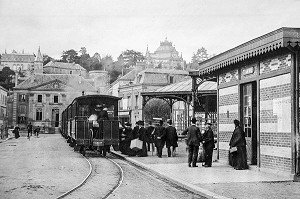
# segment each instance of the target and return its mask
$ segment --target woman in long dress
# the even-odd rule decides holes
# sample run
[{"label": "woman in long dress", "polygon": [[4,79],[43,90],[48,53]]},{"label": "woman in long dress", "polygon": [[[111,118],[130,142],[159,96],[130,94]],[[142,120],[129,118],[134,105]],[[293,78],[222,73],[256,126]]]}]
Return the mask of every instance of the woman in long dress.
[{"label": "woman in long dress", "polygon": [[232,166],[237,170],[239,170],[248,169],[247,160],[246,144],[245,133],[240,125],[240,123],[238,120],[234,120],[235,128],[232,135],[230,142],[230,148],[236,147],[237,149],[238,150],[230,154],[232,154]]}]

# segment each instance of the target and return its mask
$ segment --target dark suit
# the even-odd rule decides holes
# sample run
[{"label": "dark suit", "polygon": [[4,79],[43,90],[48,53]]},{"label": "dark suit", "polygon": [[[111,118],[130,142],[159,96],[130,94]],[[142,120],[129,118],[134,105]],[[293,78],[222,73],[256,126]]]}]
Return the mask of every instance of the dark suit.
[{"label": "dark suit", "polygon": [[164,127],[162,126],[157,126],[155,129],[154,133],[155,139],[155,145],[157,149],[157,153],[158,157],[162,157],[162,150],[164,146],[165,142],[165,138],[166,132]]},{"label": "dark suit", "polygon": [[214,146],[215,148],[214,141],[214,135],[212,129],[208,129],[207,131],[206,129],[202,137],[203,143],[204,152],[205,156],[205,165],[209,166],[209,168],[212,164],[212,157]]},{"label": "dark suit", "polygon": [[169,148],[173,147],[172,150],[174,152],[176,147],[178,147],[177,140],[178,142],[178,136],[176,130],[176,128],[172,126],[168,126],[167,128],[166,126],[166,145],[168,152],[168,157],[171,157],[171,149]]},{"label": "dark suit", "polygon": [[185,130],[184,130],[182,134],[185,135],[187,134],[186,144],[188,145],[189,154],[188,155],[188,163],[190,167],[191,163],[194,168],[196,165],[198,155],[199,147],[201,139],[201,135],[200,130],[199,128],[194,125],[196,124],[192,124],[192,125]]}]

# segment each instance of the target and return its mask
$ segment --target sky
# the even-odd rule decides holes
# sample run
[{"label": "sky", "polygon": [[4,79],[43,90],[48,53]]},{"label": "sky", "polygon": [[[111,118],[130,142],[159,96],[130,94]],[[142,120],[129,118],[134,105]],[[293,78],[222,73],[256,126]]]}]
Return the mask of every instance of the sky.
[{"label": "sky", "polygon": [[154,52],[165,38],[172,42],[178,52],[182,54],[184,59],[189,63],[194,52],[203,47],[207,49],[208,54],[218,54],[267,33],[282,27],[295,27],[300,28],[300,0],[167,0],[0,0],[0,53],[15,51],[29,53],[36,53],[40,45],[41,53],[59,59],[63,51],[71,49],[79,51],[81,47],[86,47],[87,51],[91,56],[97,51],[101,56],[112,55],[115,61],[121,53],[127,49],[132,49],[146,54],[147,44],[150,52]]}]

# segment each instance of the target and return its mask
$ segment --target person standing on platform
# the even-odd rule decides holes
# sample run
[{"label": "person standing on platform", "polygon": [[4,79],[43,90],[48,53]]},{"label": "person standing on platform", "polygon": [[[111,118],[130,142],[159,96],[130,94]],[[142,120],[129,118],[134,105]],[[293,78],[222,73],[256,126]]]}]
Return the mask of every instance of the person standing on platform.
[{"label": "person standing on platform", "polygon": [[39,136],[40,128],[38,125],[37,128],[34,130],[37,137]]},{"label": "person standing on platform", "polygon": [[205,164],[201,166],[207,167],[211,167],[212,165],[212,160],[213,150],[215,146],[214,143],[214,135],[212,130],[211,127],[212,124],[210,123],[206,123],[205,130],[204,134],[202,136],[202,140],[204,152],[204,158]]},{"label": "person standing on platform", "polygon": [[[173,120],[169,119],[167,121],[168,126],[166,128],[166,148],[167,146],[168,157],[173,157],[175,156],[175,152],[177,146],[178,148],[177,140],[178,142],[178,137],[177,133],[176,128],[172,126],[172,121]],[[172,151],[171,149],[172,146]]]},{"label": "person standing on platform", "polygon": [[164,127],[161,125],[163,125],[163,121],[161,120],[160,119],[159,124],[157,127],[155,127],[154,135],[155,139],[155,145],[157,149],[157,154],[159,158],[162,158],[162,150],[164,146],[165,142],[166,131]]},{"label": "person standing on platform", "polygon": [[146,128],[147,144],[147,150],[150,151],[151,145],[152,147],[154,141],[153,140],[152,135],[155,129],[156,128],[152,125],[152,121],[149,121],[149,126],[147,127]]},{"label": "person standing on platform", "polygon": [[32,134],[33,127],[30,121],[29,124],[27,126],[28,134],[27,138],[28,138],[33,135]]},{"label": "person standing on platform", "polygon": [[247,160],[246,144],[245,133],[240,125],[240,123],[238,120],[234,120],[235,129],[234,130],[229,144],[230,146],[230,148],[236,147],[237,149],[237,151],[233,153],[232,158],[233,164],[232,166],[237,170],[241,170],[248,169]]},{"label": "person standing on platform", "polygon": [[15,137],[17,140],[20,136],[19,132],[20,128],[17,126],[16,126],[13,131],[14,135],[15,133]]},{"label": "person standing on platform", "polygon": [[137,155],[140,157],[146,157],[147,155],[147,142],[146,129],[144,127],[144,121],[139,121],[139,126],[138,135],[140,136],[137,138],[143,142],[142,147],[142,149],[137,152]]},{"label": "person standing on platform", "polygon": [[133,128],[132,135],[133,135],[132,139],[135,139],[139,137],[138,134],[138,133],[140,126],[139,128],[139,123],[142,121],[138,121],[135,123],[135,127]]},{"label": "person standing on platform", "polygon": [[196,165],[198,154],[201,138],[201,133],[199,128],[197,127],[196,126],[196,118],[192,118],[191,122],[191,126],[186,129],[182,132],[182,135],[187,135],[187,138],[186,143],[188,146],[188,166],[191,167],[199,167]]}]

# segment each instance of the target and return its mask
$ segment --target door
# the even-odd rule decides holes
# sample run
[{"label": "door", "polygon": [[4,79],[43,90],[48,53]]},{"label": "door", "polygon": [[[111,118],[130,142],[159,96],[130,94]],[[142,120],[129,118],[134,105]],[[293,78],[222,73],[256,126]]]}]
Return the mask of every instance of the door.
[{"label": "door", "polygon": [[257,107],[256,82],[246,84],[242,85],[242,123],[246,138],[247,146],[246,145],[248,163],[252,165],[256,165],[257,163]]},{"label": "door", "polygon": [[[54,122],[54,127],[58,127],[59,125],[59,109],[52,109],[52,122]],[[52,124],[53,126],[53,123]]]}]

